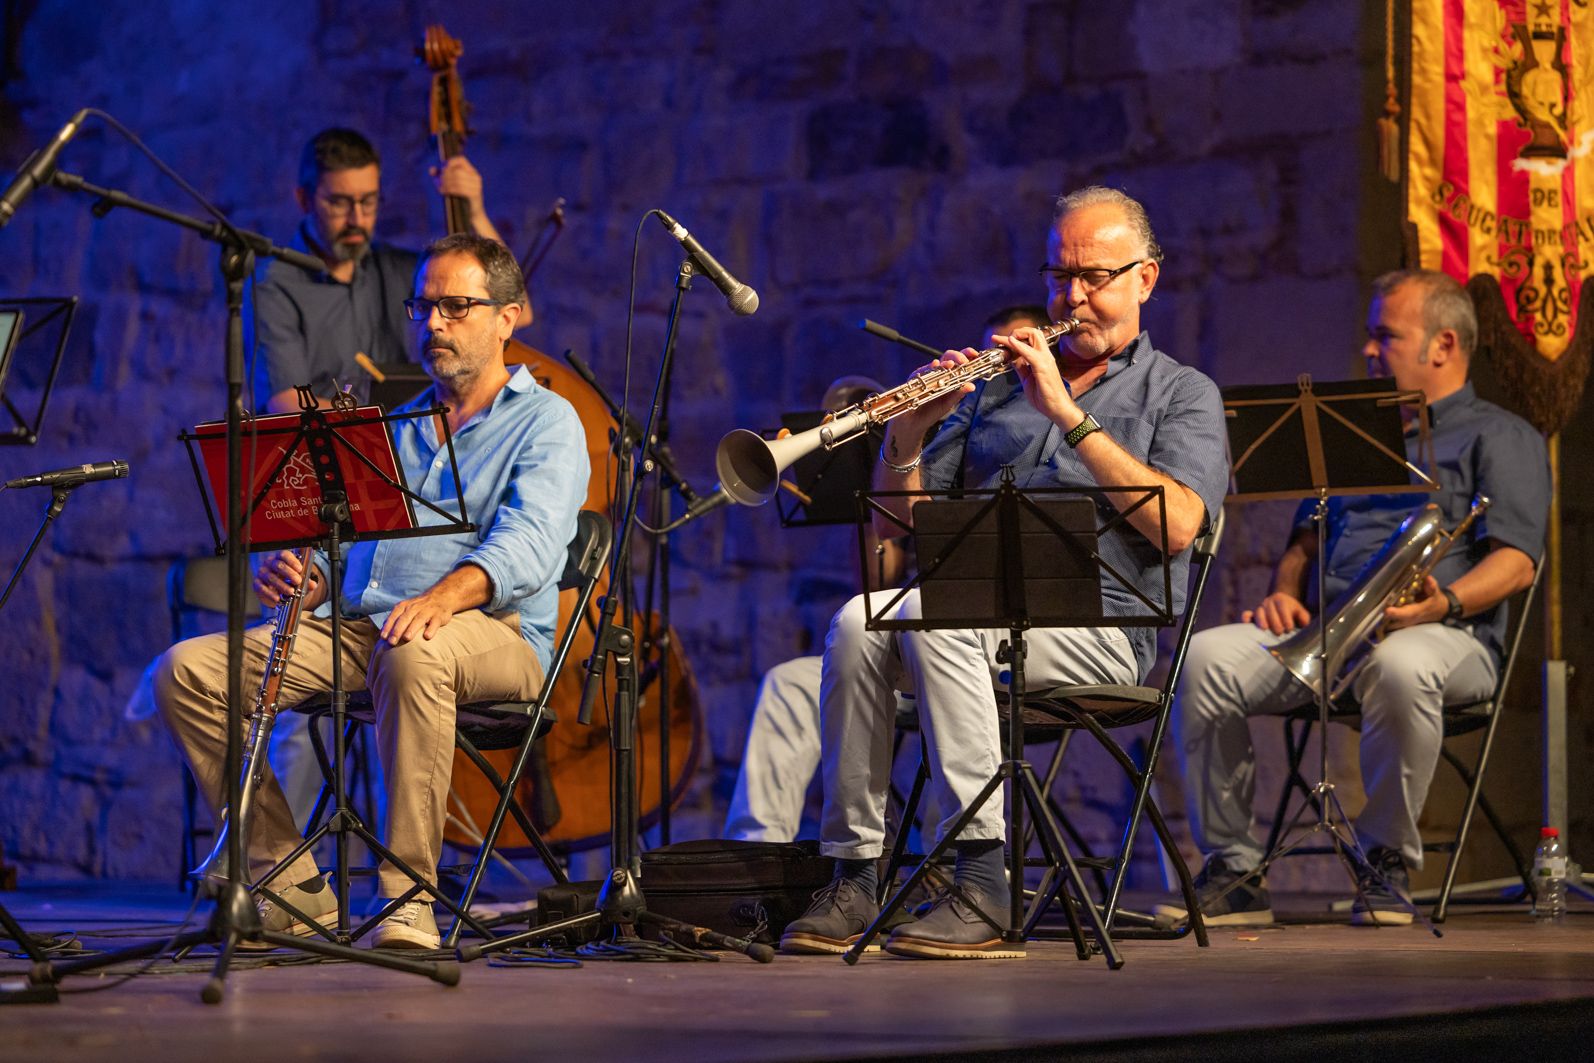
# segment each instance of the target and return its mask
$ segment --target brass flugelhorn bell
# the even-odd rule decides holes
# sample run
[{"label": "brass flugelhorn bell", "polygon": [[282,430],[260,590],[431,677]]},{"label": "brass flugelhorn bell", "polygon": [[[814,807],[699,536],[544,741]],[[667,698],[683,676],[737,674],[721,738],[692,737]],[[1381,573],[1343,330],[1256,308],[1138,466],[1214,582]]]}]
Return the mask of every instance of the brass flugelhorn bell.
[{"label": "brass flugelhorn bell", "polygon": [[1426,578],[1453,545],[1491,504],[1489,497],[1477,496],[1469,513],[1452,532],[1444,530],[1442,510],[1431,501],[1409,515],[1394,534],[1322,616],[1326,618],[1326,635],[1319,617],[1268,650],[1296,679],[1315,691],[1325,678],[1330,682],[1330,700],[1337,699],[1350,688],[1366,659],[1364,650],[1381,638],[1385,608],[1405,604],[1419,591]]},{"label": "brass flugelhorn bell", "polygon": [[[716,453],[716,468],[722,489],[737,505],[758,506],[768,503],[779,489],[781,474],[795,462],[821,449],[829,450],[866,433],[872,425],[881,424],[962,388],[964,384],[995,377],[1008,369],[1009,351],[998,346],[986,349],[965,363],[916,375],[903,384],[831,414],[822,424],[803,432],[769,440],[747,429],[735,429],[722,438]],[[1042,328],[1043,341],[1053,350],[1060,338],[1080,327],[1076,318]]]}]

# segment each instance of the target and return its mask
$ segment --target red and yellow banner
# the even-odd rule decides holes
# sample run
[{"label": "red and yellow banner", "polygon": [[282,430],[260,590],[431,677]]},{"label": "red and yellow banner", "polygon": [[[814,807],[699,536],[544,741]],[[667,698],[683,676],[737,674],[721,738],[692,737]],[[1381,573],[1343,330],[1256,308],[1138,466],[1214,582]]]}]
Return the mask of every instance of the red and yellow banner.
[{"label": "red and yellow banner", "polygon": [[1586,343],[1577,326],[1584,297],[1582,282],[1594,272],[1594,0],[1411,0],[1411,42],[1406,215],[1416,230],[1418,265],[1445,271],[1470,286],[1485,318],[1493,295],[1482,279],[1492,278],[1505,315],[1520,341],[1508,345],[1552,363]]}]

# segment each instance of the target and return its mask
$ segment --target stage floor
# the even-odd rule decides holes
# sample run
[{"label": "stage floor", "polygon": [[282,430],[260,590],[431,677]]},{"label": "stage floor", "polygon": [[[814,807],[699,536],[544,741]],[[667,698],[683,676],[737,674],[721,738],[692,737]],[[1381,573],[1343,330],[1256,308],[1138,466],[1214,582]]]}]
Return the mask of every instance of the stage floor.
[{"label": "stage floor", "polygon": [[[1275,898],[1287,921],[1273,928],[1214,931],[1208,950],[1185,941],[1123,941],[1124,968],[1109,972],[1099,957],[1082,963],[1064,943],[1032,943],[1025,960],[933,963],[873,955],[851,969],[838,958],[781,956],[767,966],[729,953],[710,963],[587,962],[578,970],[464,965],[459,986],[449,988],[409,975],[344,962],[235,969],[218,1007],[197,1001],[206,974],[160,961],[146,974],[100,992],[65,993],[59,1003],[0,1008],[0,1059],[162,1060],[459,1059],[785,1060],[932,1056],[1047,1058],[1066,1048],[1070,1058],[1156,1059],[1243,1054],[1273,1059],[1320,1058],[1323,1052],[1364,1054],[1378,1042],[1403,1059],[1459,1059],[1513,1047],[1516,1058],[1585,1058],[1594,1028],[1594,911],[1575,910],[1562,928],[1537,928],[1524,908],[1455,911],[1437,939],[1421,928],[1353,929],[1311,898]],[[175,889],[75,886],[0,894],[0,901],[33,934],[72,928],[90,945],[117,945],[168,934],[187,906]],[[109,977],[74,977],[62,989],[81,991],[108,984]],[[0,975],[15,976],[26,964],[0,959]]]}]

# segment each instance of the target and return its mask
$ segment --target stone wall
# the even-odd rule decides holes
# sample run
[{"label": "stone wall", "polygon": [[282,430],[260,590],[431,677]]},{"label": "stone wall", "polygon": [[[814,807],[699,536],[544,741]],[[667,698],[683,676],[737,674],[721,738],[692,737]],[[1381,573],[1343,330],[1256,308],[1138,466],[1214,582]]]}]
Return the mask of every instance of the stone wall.
[{"label": "stone wall", "polygon": [[[1370,255],[1357,225],[1368,209],[1369,84],[1378,78],[1357,0],[1136,0],[1132,3],[1006,2],[752,4],[727,0],[535,6],[474,0],[449,6],[447,28],[466,42],[461,70],[476,108],[470,154],[486,176],[490,207],[512,245],[523,248],[556,195],[566,197],[569,226],[534,283],[539,320],[523,337],[548,352],[579,351],[614,388],[623,380],[631,237],[645,208],[666,207],[763,297],[755,318],[734,319],[701,281],[687,301],[672,408],[672,441],[686,468],[710,483],[714,444],[729,427],[772,427],[783,410],[813,405],[833,376],[855,371],[898,382],[919,359],[857,331],[866,315],[937,346],[971,343],[991,308],[1042,297],[1037,276],[1054,194],[1092,181],[1122,186],[1147,203],[1169,258],[1147,324],[1159,346],[1227,384],[1353,373],[1365,273],[1396,264],[1387,234]],[[96,221],[86,201],[49,189],[31,200],[0,238],[0,293],[81,295],[83,308],[39,446],[0,451],[4,476],[115,456],[132,461],[132,477],[81,489],[42,545],[0,623],[0,846],[29,876],[167,876],[174,871],[178,762],[158,728],[122,718],[142,669],[169,641],[163,577],[172,559],[204,551],[208,537],[177,430],[221,414],[222,299],[212,247],[193,236],[121,210]],[[292,0],[256,10],[178,0],[162,5],[35,0],[10,7],[0,97],[0,162],[12,167],[80,105],[105,107],[239,223],[286,239],[296,222],[291,195],[299,146],[315,128],[346,123],[369,131],[385,155],[382,235],[415,246],[441,225],[425,174],[425,73],[411,58],[426,19],[422,4]],[[759,673],[819,644],[827,618],[851,585],[849,537],[839,530],[780,530],[773,508],[719,513],[676,536],[674,616],[704,698],[712,761],[691,803],[712,824],[715,777],[734,768]],[[639,410],[651,390],[678,249],[651,225],[641,234],[632,402]],[[1209,622],[1258,595],[1288,507],[1239,513],[1209,600]],[[195,205],[105,125],[93,122],[63,156],[63,168],[188,211]],[[1061,788],[1089,837],[1109,838],[1126,789],[1098,757],[1080,756]],[[0,560],[19,558],[47,499],[38,491],[0,494]]]}]

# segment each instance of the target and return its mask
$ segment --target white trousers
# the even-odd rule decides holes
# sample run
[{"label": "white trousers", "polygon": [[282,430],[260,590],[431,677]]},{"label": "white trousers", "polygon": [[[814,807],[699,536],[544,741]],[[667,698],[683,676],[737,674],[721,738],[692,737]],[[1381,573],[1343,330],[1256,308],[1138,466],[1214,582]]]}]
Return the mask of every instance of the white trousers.
[{"label": "white trousers", "polygon": [[821,753],[819,704],[822,656],[805,656],[782,662],[765,673],[755,704],[742,763],[723,832],[726,838],[745,841],[788,842],[797,837],[810,784],[820,766]]},{"label": "white trousers", "polygon": [[[1009,636],[1006,630],[868,631],[863,596],[857,596],[833,617],[823,661],[820,703],[824,797],[820,850],[826,855],[856,860],[882,856],[898,688],[914,692],[930,762],[931,805],[944,815],[938,833],[950,829],[996,772],[1002,757],[994,689],[1007,684],[1007,667],[996,662],[997,649]],[[1064,684],[1136,684],[1139,665],[1125,630],[1116,628],[1035,629],[1025,634],[1025,675],[1028,688]],[[1005,834],[1005,818],[1000,800],[987,800],[960,840],[1002,839]],[[915,619],[920,615],[918,592],[910,592],[896,610],[897,619]],[[876,593],[870,601],[877,612],[890,598]]]},{"label": "white trousers", "polygon": [[[1467,629],[1431,623],[1398,630],[1378,644],[1356,681],[1354,692],[1361,706],[1360,762],[1367,802],[1356,822],[1362,846],[1398,849],[1410,869],[1423,866],[1422,842],[1418,822],[1442,744],[1442,707],[1487,699],[1495,685],[1496,669],[1491,656]],[[1183,755],[1189,812],[1195,839],[1204,852],[1221,854],[1229,867],[1241,871],[1257,867],[1265,855],[1254,837],[1255,757],[1247,721],[1250,716],[1282,714],[1312,701],[1312,692],[1285,670],[1266,648],[1284,640],[1252,624],[1231,624],[1195,634],[1186,661],[1175,711],[1177,739]]]}]

